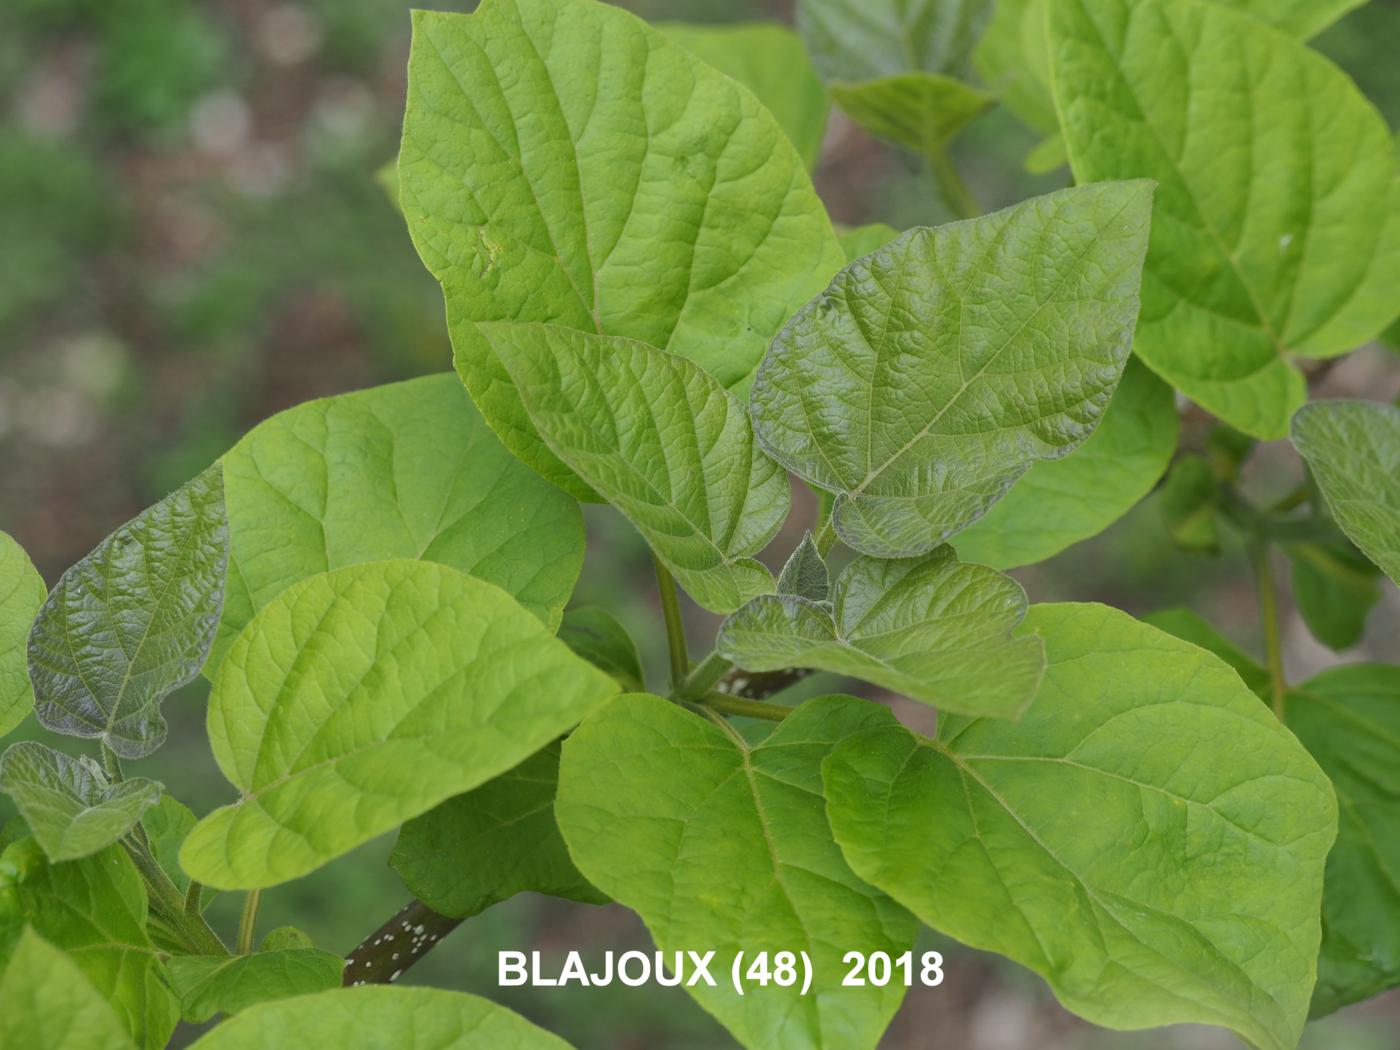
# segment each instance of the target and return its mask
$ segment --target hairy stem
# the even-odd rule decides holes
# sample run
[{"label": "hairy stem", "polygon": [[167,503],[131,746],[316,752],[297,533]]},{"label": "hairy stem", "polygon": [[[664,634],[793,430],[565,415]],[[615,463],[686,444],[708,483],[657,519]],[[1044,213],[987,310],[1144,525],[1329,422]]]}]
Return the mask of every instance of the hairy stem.
[{"label": "hairy stem", "polygon": [[658,557],[653,557],[668,642],[672,690],[678,693],[682,692],[689,670],[689,658],[677,587],[671,574]]},{"label": "hairy stem", "polygon": [[228,955],[228,949],[198,912],[192,914],[186,911],[186,898],[161,867],[143,843],[130,837],[121,840],[146,885],[152,914],[157,915],[164,926],[176,935],[171,939],[183,944],[191,954],[212,955]]},{"label": "hairy stem", "polygon": [[699,698],[712,691],[723,678],[733,670],[733,664],[722,657],[716,652],[712,651],[691,672],[683,684],[680,695],[683,698]]},{"label": "hairy stem", "polygon": [[189,915],[199,916],[202,912],[202,884],[195,880],[191,879],[188,884],[184,899],[184,912]]},{"label": "hairy stem", "polygon": [[239,925],[236,948],[237,954],[246,955],[253,952],[257,916],[261,894],[261,889],[253,889],[246,894]]},{"label": "hairy stem", "polygon": [[109,781],[114,784],[120,783],[123,779],[123,775],[119,758],[116,753],[103,741],[100,746],[100,750],[103,768]]},{"label": "hairy stem", "polygon": [[413,900],[372,933],[347,956],[343,979],[344,986],[392,982],[427,953],[445,936],[464,920],[444,916],[417,900]]},{"label": "hairy stem", "polygon": [[791,712],[790,708],[775,704],[741,698],[717,692],[711,692],[700,701],[704,706],[722,714],[735,715],[770,721],[782,721]]},{"label": "hairy stem", "polygon": [[928,161],[939,196],[950,212],[958,219],[968,219],[976,217],[980,214],[980,208],[958,173],[945,150],[931,151],[927,156]]},{"label": "hairy stem", "polygon": [[1269,546],[1263,539],[1255,538],[1249,543],[1250,555],[1255,575],[1261,627],[1271,686],[1272,708],[1279,720],[1284,719],[1287,684],[1283,667],[1277,591],[1269,556]]}]

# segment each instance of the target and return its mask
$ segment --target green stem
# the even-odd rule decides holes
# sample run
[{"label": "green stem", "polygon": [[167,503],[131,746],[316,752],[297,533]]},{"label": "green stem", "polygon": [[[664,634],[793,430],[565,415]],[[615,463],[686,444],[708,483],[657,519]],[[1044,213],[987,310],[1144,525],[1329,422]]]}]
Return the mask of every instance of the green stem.
[{"label": "green stem", "polygon": [[188,914],[185,909],[185,897],[145,847],[132,838],[122,840],[147,887],[151,908],[167,927],[176,931],[190,953],[208,955],[227,955],[229,951],[200,914]]},{"label": "green stem", "polygon": [[976,217],[982,212],[951,161],[945,149],[928,152],[927,159],[940,197],[947,208],[957,219],[968,219]]},{"label": "green stem", "polygon": [[689,658],[677,587],[670,572],[659,559],[653,556],[668,643],[672,690],[678,694],[682,693],[689,670]]},{"label": "green stem", "polygon": [[1272,708],[1277,718],[1283,720],[1285,713],[1285,699],[1287,687],[1283,666],[1277,591],[1269,556],[1269,546],[1264,540],[1256,538],[1250,541],[1250,554],[1256,580],[1260,619],[1271,686]]},{"label": "green stem", "polygon": [[261,889],[252,889],[246,894],[238,931],[236,947],[237,954],[244,955],[251,954],[253,950],[257,914],[259,906],[261,893]]},{"label": "green stem", "polygon": [[114,784],[119,783],[124,779],[119,758],[115,753],[106,743],[102,741],[100,748],[103,767],[109,781]]},{"label": "green stem", "polygon": [[199,916],[202,912],[202,884],[195,880],[191,879],[187,887],[184,900],[184,910],[187,915]]},{"label": "green stem", "polygon": [[683,684],[680,695],[681,698],[699,698],[712,691],[722,678],[732,670],[735,665],[712,650],[690,673]]},{"label": "green stem", "polygon": [[712,692],[705,696],[701,702],[704,706],[722,714],[735,715],[770,721],[781,721],[789,715],[792,709],[781,705],[749,700],[717,692]]},{"label": "green stem", "polygon": [[812,539],[819,553],[825,558],[837,540],[831,518],[827,517]]}]

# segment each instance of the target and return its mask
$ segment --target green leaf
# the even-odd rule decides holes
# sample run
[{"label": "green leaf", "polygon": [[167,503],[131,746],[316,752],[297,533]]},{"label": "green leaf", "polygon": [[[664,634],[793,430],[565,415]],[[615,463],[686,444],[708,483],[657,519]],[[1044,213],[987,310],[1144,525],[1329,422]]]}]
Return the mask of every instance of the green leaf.
[{"label": "green leaf", "polygon": [[1314,637],[1333,650],[1345,650],[1357,644],[1361,639],[1370,609],[1380,600],[1379,570],[1347,544],[1296,543],[1284,547],[1291,566],[1292,593],[1298,611]]},{"label": "green leaf", "polygon": [[1220,484],[1211,466],[1202,456],[1186,455],[1173,465],[1161,490],[1159,504],[1167,530],[1174,544],[1181,550],[1198,553],[1218,553],[1220,549],[1218,522]]},{"label": "green leaf", "polygon": [[577,869],[564,844],[554,816],[560,748],[556,742],[527,759],[522,764],[470,792],[456,796],[404,825],[389,861],[414,896],[442,915],[468,918],[520,892],[536,892],[586,903],[605,903],[608,898],[591,885]]},{"label": "green leaf", "polygon": [[1046,137],[1025,156],[1024,165],[1027,172],[1034,175],[1043,175],[1056,171],[1069,163],[1066,144],[1062,135],[1057,130]]},{"label": "green leaf", "polygon": [[259,1003],[325,991],[340,987],[345,961],[342,957],[315,948],[267,951],[241,956],[173,956],[169,963],[172,987],[180,1002],[182,1020],[193,1023],[204,1023],[218,1014],[233,1014]]},{"label": "green leaf", "polygon": [[478,330],[512,380],[534,426],[553,452],[630,520],[691,596],[708,610],[728,613],[755,595],[773,590],[772,574],[752,557],[771,540],[789,513],[790,485],[782,470],[755,447],[750,421],[741,402],[691,360],[634,341],[595,335],[553,325],[482,324]]},{"label": "green leaf", "polygon": [[722,656],[746,670],[762,672],[801,666],[860,678],[948,710],[1015,719],[1035,696],[1044,666],[1043,646],[1035,635],[1012,636],[1026,612],[1026,594],[1014,580],[984,566],[961,564],[950,547],[943,547],[924,557],[895,560],[858,557],[836,579],[830,606],[787,594],[760,596],[723,622],[715,647]]},{"label": "green leaf", "polygon": [[1350,11],[1363,5],[1368,0],[1215,0],[1227,6],[1236,8],[1268,23],[1301,40],[1306,40],[1316,35]]},{"label": "green leaf", "polygon": [[230,583],[212,667],[256,611],[290,585],[313,574],[348,565],[392,558],[417,558],[444,564],[498,585],[551,627],[556,626],[581,568],[585,543],[578,505],[520,463],[496,440],[454,375],[432,376],[305,403],[268,419],[245,436],[223,459],[230,529]]},{"label": "green leaf", "polygon": [[112,1009],[72,960],[28,928],[23,930],[0,977],[0,1003],[4,1003],[3,1032],[7,1046],[37,1050],[131,1050],[134,1045]]},{"label": "green leaf", "polygon": [[1130,360],[1100,425],[1078,449],[1062,459],[1037,463],[981,518],[955,537],[954,543],[962,559],[1004,569],[1039,562],[1103,531],[1152,491],[1170,461],[1177,445],[1178,421],[1172,391],[1138,362]]},{"label": "green leaf", "polygon": [[794,596],[818,603],[827,602],[830,597],[830,580],[827,566],[809,531],[804,536],[802,541],[789,557],[781,573],[777,586],[778,594]]},{"label": "green leaf", "polygon": [[209,705],[208,732],[216,761],[243,798],[201,820],[182,845],[179,863],[193,879],[223,889],[269,886],[300,876],[450,797],[480,785],[549,743],[618,689],[610,678],[570,652],[535,618],[497,587],[432,562],[400,560],[345,567],[295,584],[265,606],[231,646],[214,679]]},{"label": "green leaf", "polygon": [[1237,672],[1247,687],[1262,700],[1269,704],[1272,697],[1272,688],[1269,673],[1261,664],[1237,645],[1222,635],[1207,621],[1191,610],[1183,608],[1168,608],[1144,616],[1144,622],[1203,649],[1220,658]]},{"label": "green leaf", "polygon": [[29,636],[28,659],[39,722],[58,733],[99,739],[121,757],[140,758],[155,750],[164,740],[167,727],[159,706],[166,695],[198,674],[213,641],[223,598],[228,542],[221,468],[217,464],[113,532],[62,576],[40,611]]},{"label": "green leaf", "polygon": [[266,1050],[270,1047],[371,1047],[383,1050],[569,1050],[569,1045],[504,1007],[472,995],[427,988],[364,986],[324,992],[260,1005],[244,1011],[215,1027],[192,1045],[190,1050]]},{"label": "green leaf", "polygon": [[6,533],[0,531],[0,737],[17,727],[33,707],[33,693],[27,669],[26,644],[32,623],[44,601],[47,591],[43,580],[20,545]]},{"label": "green leaf", "polygon": [[924,553],[981,516],[1034,462],[1066,456],[1090,434],[1109,403],[1130,350],[1152,192],[1149,182],[1103,184],[1049,194],[988,216],[935,229],[917,228],[843,270],[822,295],[802,309],[774,341],[752,389],[751,408],[759,441],[785,466],[819,488],[837,493],[832,519],[839,537],[860,552],[888,558]]},{"label": "green leaf", "polygon": [[14,744],[0,758],[0,790],[10,796],[48,858],[55,862],[82,858],[117,842],[161,796],[162,785],[144,778],[132,778],[112,785],[97,764],[85,756],[76,758],[55,751],[40,743],[27,741]]},{"label": "green leaf", "polygon": [[824,763],[824,780],[833,832],[856,874],[893,895],[930,925],[973,947],[998,952],[1042,974],[1064,1006],[1098,1024],[1126,1030],[1186,1021],[1223,1025],[1265,1050],[1293,1050],[1301,1034],[1315,977],[1323,864],[1337,829],[1331,785],[1302,748],[1222,661],[1106,606],[1049,605],[1033,608],[1027,623],[1045,638],[1050,665],[1038,699],[1020,724],[942,716],[934,741],[892,726],[850,737]]},{"label": "green leaf", "polygon": [[666,37],[706,63],[747,87],[774,117],[811,171],[817,164],[825,131],[828,107],[825,89],[813,68],[800,38],[787,26],[772,23],[750,22],[727,25],[695,25],[668,22],[657,26]]},{"label": "green leaf", "polygon": [[[188,888],[189,878],[179,864],[179,849],[198,820],[190,809],[169,794],[163,794],[155,806],[146,811],[140,820],[155,858],[165,872],[182,892]],[[202,896],[202,905],[206,907],[216,894],[206,888]]]},{"label": "green leaf", "polygon": [[613,615],[605,609],[595,606],[583,606],[569,609],[564,615],[557,636],[575,653],[616,679],[624,692],[645,690],[645,675],[640,656],[635,642]]},{"label": "green leaf", "polygon": [[[992,17],[974,53],[974,64],[981,77],[1000,100],[1026,126],[1043,138],[1057,137],[1059,124],[1049,85],[1049,57],[1045,34],[1046,0],[996,0]],[[1066,162],[1062,155],[1059,164]]]},{"label": "green leaf", "polygon": [[[584,722],[564,744],[557,813],[573,858],[591,881],[642,916],[661,951],[716,951],[711,967],[719,987],[689,986],[688,991],[746,1047],[872,1049],[903,997],[902,981],[885,988],[840,987],[842,957],[847,950],[900,952],[911,947],[916,927],[907,912],[851,874],[829,834],[821,800],[820,761],[835,743],[853,732],[894,721],[886,709],[850,697],[828,697],[806,702],[786,718],[766,741],[751,747],[713,723],[655,696],[631,695],[615,699]],[[757,952],[807,951],[814,970],[812,989],[749,986],[741,999],[727,978],[739,950],[748,964]]]},{"label": "green leaf", "polygon": [[502,320],[546,322],[643,341],[687,356],[728,387],[748,381],[768,342],[797,307],[814,295],[842,264],[842,254],[800,157],[777,122],[746,87],[708,66],[627,12],[588,0],[485,0],[473,15],[415,12],[404,139],[400,160],[401,198],[412,237],[427,267],[444,286],[457,368],[487,420],[511,450],[544,475],[582,498],[592,494],[539,440],[501,364],[477,333],[475,322]]},{"label": "green leaf", "polygon": [[1050,5],[1050,37],[1056,97],[1077,181],[1147,176],[1159,180],[1135,350],[1152,369],[1202,406],[1251,436],[1283,438],[1290,417],[1306,398],[1305,384],[1292,356],[1327,357],[1347,352],[1378,334],[1398,312],[1394,289],[1400,281],[1400,183],[1389,128],[1348,77],[1322,56],[1237,11],[1191,0],[1058,0]]},{"label": "green leaf", "polygon": [[1395,582],[1400,583],[1400,406],[1357,401],[1324,401],[1308,405],[1293,418],[1291,441],[1307,463],[1338,526],[1356,546]]},{"label": "green leaf", "polygon": [[886,224],[877,222],[856,227],[839,230],[838,239],[849,263],[871,253],[884,246],[899,236],[899,231]]},{"label": "green leaf", "polygon": [[1353,665],[1326,670],[1286,696],[1286,722],[1332,780],[1340,805],[1339,837],[1327,860],[1322,919],[1323,939],[1311,1014],[1317,1017],[1400,984],[1400,810],[1395,803],[1400,794],[1400,668],[1378,665]]},{"label": "green leaf", "polygon": [[39,935],[66,954],[116,1013],[120,1023],[137,1045],[150,1050],[164,1048],[178,1020],[178,1009],[168,987],[168,975],[146,930],[147,900],[142,880],[123,847],[114,845],[88,857],[56,864],[47,862],[38,843],[31,837],[10,844],[0,856],[0,902],[7,902],[15,922],[29,924]]},{"label": "green leaf", "polygon": [[991,0],[871,0],[858,4],[845,0],[798,0],[796,21],[819,72],[828,81],[862,81],[918,70],[959,76],[966,72],[970,54],[993,11]]},{"label": "green leaf", "polygon": [[294,926],[280,926],[270,931],[264,936],[259,949],[264,952],[287,950],[311,949],[315,947],[313,940],[308,934]]},{"label": "green leaf", "polygon": [[936,73],[909,72],[858,83],[839,81],[831,85],[832,98],[845,113],[869,132],[925,155],[942,153],[948,144],[960,131],[994,104],[994,96],[951,77]]}]

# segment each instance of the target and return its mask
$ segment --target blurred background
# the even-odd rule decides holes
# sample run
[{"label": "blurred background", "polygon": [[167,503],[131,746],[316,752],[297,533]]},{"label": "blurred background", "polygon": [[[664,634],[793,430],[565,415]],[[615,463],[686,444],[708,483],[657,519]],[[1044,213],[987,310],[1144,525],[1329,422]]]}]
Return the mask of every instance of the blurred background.
[{"label": "blurred background", "polygon": [[[439,289],[417,260],[402,222],[374,175],[395,154],[403,104],[409,5],[401,0],[0,0],[0,526],[22,542],[50,583],[112,528],[207,465],[258,420],[302,400],[451,367]],[[598,1048],[722,1048],[734,1044],[678,989],[495,989],[497,948],[539,949],[552,959],[575,947],[596,951],[649,945],[639,923],[620,907],[591,908],[525,895],[470,921],[405,978],[498,998],[585,1049]],[[1239,1044],[1219,1031],[1187,1027],[1147,1034],[1102,1032],[1067,1015],[1029,972],[928,936],[949,959],[943,987],[912,990],[883,1046],[985,1050],[1233,1047]],[[1186,603],[1257,653],[1254,593],[1242,552],[1227,539],[1219,555],[1186,555],[1173,549],[1154,497],[1105,534],[1019,576],[1034,600],[1102,600],[1136,613]],[[260,929],[295,922],[331,951],[347,952],[407,898],[385,860],[393,840],[383,839],[304,880],[265,894]],[[836,220],[905,226],[946,220],[923,172],[833,113],[816,182]],[[632,628],[657,673],[663,660],[648,552],[612,512],[590,508],[590,553],[577,601],[606,603]],[[1395,127],[1400,120],[1400,0],[1372,0],[1314,42],[1355,77]],[[1032,178],[1020,163],[1036,140],[1003,111],[993,111],[959,139],[955,158],[986,210],[1065,184],[1065,171]],[[200,813],[232,798],[204,742],[202,683],[168,700],[169,744],[138,766]],[[1291,611],[1285,626],[1290,677],[1300,678],[1335,660],[1400,659],[1400,599],[1389,584],[1361,645],[1339,657],[1318,645]],[[1400,1048],[1400,995],[1394,993],[1311,1026],[1305,1045],[1320,1050]],[[1328,371],[1317,392],[1391,399],[1400,391],[1400,356],[1378,345],[1358,352]],[[637,0],[626,5],[654,21],[790,20],[790,4],[777,0]],[[1246,484],[1264,500],[1290,491],[1301,475],[1290,449],[1275,444],[1252,457]],[[238,903],[229,897],[213,904],[215,925],[232,930]],[[771,550],[778,563],[800,536],[800,517]],[[715,624],[692,607],[694,637],[708,637]],[[816,679],[803,688],[819,694],[835,683]],[[426,4],[465,11],[471,2]],[[40,735],[31,718],[19,735]]]}]

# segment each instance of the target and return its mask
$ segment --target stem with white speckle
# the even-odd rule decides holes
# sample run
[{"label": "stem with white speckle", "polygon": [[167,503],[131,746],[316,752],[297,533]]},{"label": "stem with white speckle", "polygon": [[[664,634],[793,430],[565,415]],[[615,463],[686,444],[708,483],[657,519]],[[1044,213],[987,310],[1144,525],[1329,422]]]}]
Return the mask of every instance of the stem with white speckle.
[{"label": "stem with white speckle", "polygon": [[443,938],[464,920],[444,916],[417,900],[413,900],[364,940],[347,958],[343,976],[343,986],[392,982],[418,961]]}]

